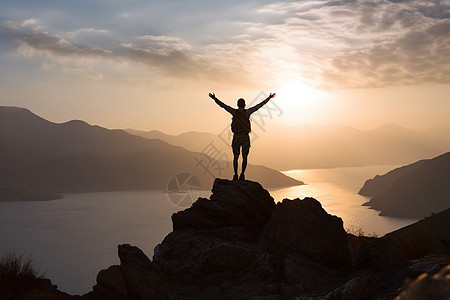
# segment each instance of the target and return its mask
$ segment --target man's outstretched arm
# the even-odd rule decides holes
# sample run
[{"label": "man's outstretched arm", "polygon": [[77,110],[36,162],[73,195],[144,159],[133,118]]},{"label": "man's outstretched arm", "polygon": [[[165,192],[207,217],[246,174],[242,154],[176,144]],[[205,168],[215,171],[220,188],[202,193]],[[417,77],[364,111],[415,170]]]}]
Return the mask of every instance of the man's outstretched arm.
[{"label": "man's outstretched arm", "polygon": [[263,106],[268,103],[268,101],[276,96],[276,93],[271,93],[267,98],[258,104],[252,107],[247,110],[249,114],[251,114],[255,112]]},{"label": "man's outstretched arm", "polygon": [[233,115],[234,115],[235,111],[236,110],[227,105],[221,101],[217,98],[216,97],[214,93],[209,93],[209,97],[211,97],[219,106],[223,108],[228,112]]}]

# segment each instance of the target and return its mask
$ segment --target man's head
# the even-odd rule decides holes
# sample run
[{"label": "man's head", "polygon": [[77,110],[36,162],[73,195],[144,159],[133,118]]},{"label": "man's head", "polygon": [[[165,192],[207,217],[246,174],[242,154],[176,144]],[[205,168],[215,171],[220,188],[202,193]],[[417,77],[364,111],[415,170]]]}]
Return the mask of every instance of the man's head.
[{"label": "man's head", "polygon": [[241,99],[238,99],[237,104],[238,108],[243,108],[241,109],[245,108],[245,100],[243,98],[239,98]]}]

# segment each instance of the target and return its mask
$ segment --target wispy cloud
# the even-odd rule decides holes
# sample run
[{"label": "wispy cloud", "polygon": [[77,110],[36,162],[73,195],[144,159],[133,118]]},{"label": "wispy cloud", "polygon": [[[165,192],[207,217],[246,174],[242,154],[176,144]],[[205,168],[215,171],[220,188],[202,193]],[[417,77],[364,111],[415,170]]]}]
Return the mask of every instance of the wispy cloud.
[{"label": "wispy cloud", "polygon": [[144,41],[145,41],[147,46],[156,47],[166,49],[188,50],[192,49],[192,46],[181,38],[177,37],[161,35],[146,35],[142,36],[139,36],[138,39]]},{"label": "wispy cloud", "polygon": [[435,24],[423,31],[412,31],[399,38],[389,42],[373,45],[366,49],[344,52],[330,59],[330,68],[323,71],[325,81],[340,87],[360,88],[369,87],[382,87],[396,85],[409,85],[429,83],[445,84],[450,82],[450,22]]},{"label": "wispy cloud", "polygon": [[79,28],[79,29],[67,33],[68,36],[70,37],[74,37],[78,35],[87,34],[104,34],[109,32],[108,30],[104,29],[86,28]]},{"label": "wispy cloud", "polygon": [[35,19],[27,19],[22,22],[22,26],[24,27],[31,24],[32,25],[36,24],[37,22],[37,20]]},{"label": "wispy cloud", "polygon": [[[217,64],[208,60],[208,56],[190,51],[191,47],[188,43],[177,37],[149,35],[139,36],[132,42],[122,43],[110,49],[80,45],[71,42],[59,36],[28,29],[21,25],[17,25],[11,22],[0,23],[0,34],[2,34],[18,45],[15,53],[24,57],[45,58],[43,70],[60,70],[65,74],[69,74],[89,79],[98,80],[105,78],[102,73],[92,68],[92,64],[107,61],[123,66],[124,62],[130,62],[147,66],[150,73],[168,76],[173,78],[196,79],[228,82],[234,84],[251,84],[244,73],[238,74],[230,73],[230,68],[219,68]],[[107,31],[82,28],[76,32],[105,32]],[[122,77],[130,77],[125,69]],[[69,32],[67,36],[73,36],[75,32]],[[87,69],[82,73],[83,67]]]},{"label": "wispy cloud", "polygon": [[0,34],[19,45],[18,46],[17,52],[25,56],[41,55],[49,57],[56,56],[69,56],[88,57],[86,56],[101,57],[110,56],[112,52],[104,49],[93,47],[76,45],[58,36],[50,34],[46,32],[41,32],[24,28],[29,24],[36,24],[36,21],[25,20],[20,27],[11,22],[4,22],[0,24]]},{"label": "wispy cloud", "polygon": [[294,13],[302,11],[308,11],[314,8],[318,8],[324,6],[324,1],[302,1],[298,2],[278,2],[267,4],[261,7],[256,10],[257,13],[264,13],[284,15],[291,13]]}]

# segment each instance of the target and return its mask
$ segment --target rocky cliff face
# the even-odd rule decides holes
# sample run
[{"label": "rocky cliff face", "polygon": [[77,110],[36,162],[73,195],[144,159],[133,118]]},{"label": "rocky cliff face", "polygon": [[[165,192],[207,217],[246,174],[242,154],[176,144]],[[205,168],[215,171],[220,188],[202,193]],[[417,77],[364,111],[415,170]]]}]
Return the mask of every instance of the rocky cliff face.
[{"label": "rocky cliff face", "polygon": [[342,220],[325,212],[318,201],[312,198],[285,200],[276,204],[269,194],[259,183],[248,181],[232,181],[216,179],[210,199],[199,198],[191,207],[172,216],[173,230],[157,247],[152,261],[138,248],[128,245],[119,245],[120,265],[103,270],[98,274],[97,283],[92,292],[81,298],[86,299],[282,299],[394,299],[407,276],[412,271],[416,277],[423,272],[438,270],[450,262],[448,256],[437,257],[433,262],[416,260],[413,264],[407,260],[400,246],[388,238],[368,240],[350,254],[348,236],[343,228]]},{"label": "rocky cliff face", "polygon": [[415,218],[428,216],[431,214],[440,212],[450,207],[450,184],[450,151],[437,157],[427,160],[423,160],[407,166],[393,170],[384,175],[376,177],[367,181],[359,192],[360,194],[374,196],[364,205],[368,205],[377,210],[381,210],[380,215]]}]

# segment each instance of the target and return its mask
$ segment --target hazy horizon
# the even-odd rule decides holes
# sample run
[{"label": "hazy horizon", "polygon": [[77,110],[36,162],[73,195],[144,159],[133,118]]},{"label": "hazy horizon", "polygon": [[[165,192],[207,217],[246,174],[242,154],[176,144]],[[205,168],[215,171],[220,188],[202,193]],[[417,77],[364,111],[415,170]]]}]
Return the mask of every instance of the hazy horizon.
[{"label": "hazy horizon", "polygon": [[[184,129],[182,124],[172,130],[168,130],[164,128],[157,127],[133,128],[129,127],[107,126],[76,117],[62,120],[46,118],[30,108],[14,105],[0,105],[4,107],[14,107],[27,109],[38,116],[50,122],[57,124],[61,124],[73,121],[80,121],[85,122],[92,126],[99,126],[111,130],[116,130],[133,131],[133,130],[145,132],[157,131],[168,135],[175,136],[191,132],[202,133],[218,134],[226,128],[228,128],[231,122],[231,117],[230,117],[222,123],[220,123],[221,127],[217,127],[218,130],[214,131],[208,126],[197,130],[193,129],[193,130]],[[334,126],[351,128],[363,131],[369,131],[378,129],[387,126],[397,126],[407,130],[420,131],[439,129],[445,129],[450,128],[450,124],[438,124],[434,125],[419,123],[415,124],[418,126],[407,126],[391,121],[386,121],[386,122],[371,126],[369,125],[365,126],[347,125],[349,124],[331,122],[319,124],[315,123],[307,123],[287,124],[279,121],[278,117],[275,116],[271,119],[266,117],[265,121],[270,124],[275,124],[276,128],[283,127],[293,129],[303,127],[308,127],[312,126],[317,127],[329,127]]]}]

